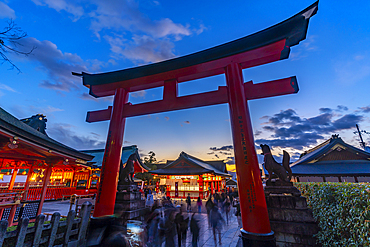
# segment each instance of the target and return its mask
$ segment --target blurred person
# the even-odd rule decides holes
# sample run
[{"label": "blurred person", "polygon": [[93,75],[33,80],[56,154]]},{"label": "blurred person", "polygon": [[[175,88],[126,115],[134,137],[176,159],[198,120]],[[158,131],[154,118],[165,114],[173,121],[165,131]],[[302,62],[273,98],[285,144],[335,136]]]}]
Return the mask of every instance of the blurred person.
[{"label": "blurred person", "polygon": [[229,196],[226,195],[226,197],[223,203],[224,211],[226,215],[226,220],[228,226],[229,223],[229,215],[231,207],[231,202]]},{"label": "blurred person", "polygon": [[192,247],[198,247],[199,235],[200,229],[200,225],[198,220],[196,219],[195,214],[194,212],[192,215],[192,217],[190,223],[190,230],[192,234]]},{"label": "blurred person", "polygon": [[176,214],[174,222],[175,222],[177,231],[178,241],[178,245],[179,247],[183,244],[186,244],[186,238],[189,222],[189,218],[185,217],[182,212],[182,208],[180,206],[179,210],[181,210]]},{"label": "blurred person", "polygon": [[151,214],[149,217],[146,222],[147,224],[147,246],[150,247],[158,247],[161,242],[159,237],[159,222],[161,218],[161,210],[159,209],[155,209]]},{"label": "blurred person", "polygon": [[223,226],[225,223],[224,219],[223,219],[221,214],[219,211],[218,207],[215,205],[212,209],[210,213],[210,220],[213,234],[214,238],[215,246],[217,246],[217,242],[216,235],[220,236],[219,237],[219,242],[220,246],[222,244],[221,237],[221,233]]},{"label": "blurred person", "polygon": [[190,212],[191,212],[191,200],[190,193],[188,193],[188,195],[186,199],[187,207],[187,211]]},{"label": "blurred person", "polygon": [[205,205],[206,206],[207,214],[208,223],[208,227],[211,227],[210,218],[210,213],[215,204],[212,201],[212,196],[209,196],[209,197]]},{"label": "blurred person", "polygon": [[198,209],[198,213],[201,213],[202,201],[200,198],[201,197],[198,197],[197,202]]}]

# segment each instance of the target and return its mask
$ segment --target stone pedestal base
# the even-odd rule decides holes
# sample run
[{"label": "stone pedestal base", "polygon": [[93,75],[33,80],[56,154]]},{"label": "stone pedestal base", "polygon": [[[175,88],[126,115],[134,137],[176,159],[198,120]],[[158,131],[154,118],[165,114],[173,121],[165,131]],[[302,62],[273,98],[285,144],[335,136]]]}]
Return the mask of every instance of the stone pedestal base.
[{"label": "stone pedestal base", "polygon": [[[271,230],[275,233],[276,242],[276,246],[290,246],[301,247],[316,246],[316,239],[312,236],[317,233],[319,229],[317,223],[313,217],[311,209],[307,208],[306,199],[296,192],[300,191],[294,187],[290,188],[277,188],[281,186],[271,188],[267,185],[265,192],[266,200],[269,216],[271,226]],[[279,190],[284,192],[279,194]]]},{"label": "stone pedestal base", "polygon": [[116,204],[121,204],[125,212],[125,218],[128,220],[143,220],[144,215],[149,211],[149,209],[145,207],[145,200],[142,200],[141,196],[141,192],[137,191],[118,191],[116,195]]},{"label": "stone pedestal base", "polygon": [[241,229],[241,235],[240,237],[242,241],[242,246],[245,247],[276,247],[275,237],[274,236],[274,232],[273,232],[266,234],[261,234],[251,233]]}]

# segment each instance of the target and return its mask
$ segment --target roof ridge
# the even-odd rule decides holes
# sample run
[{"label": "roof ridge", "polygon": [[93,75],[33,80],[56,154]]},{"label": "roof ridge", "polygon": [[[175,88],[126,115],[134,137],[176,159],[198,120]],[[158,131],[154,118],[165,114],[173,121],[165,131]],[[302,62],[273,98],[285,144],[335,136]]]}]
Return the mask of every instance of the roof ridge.
[{"label": "roof ridge", "polygon": [[318,145],[313,148],[310,149],[302,153],[300,158],[314,151],[315,151],[320,148],[327,145],[331,142],[332,139],[331,138]]}]

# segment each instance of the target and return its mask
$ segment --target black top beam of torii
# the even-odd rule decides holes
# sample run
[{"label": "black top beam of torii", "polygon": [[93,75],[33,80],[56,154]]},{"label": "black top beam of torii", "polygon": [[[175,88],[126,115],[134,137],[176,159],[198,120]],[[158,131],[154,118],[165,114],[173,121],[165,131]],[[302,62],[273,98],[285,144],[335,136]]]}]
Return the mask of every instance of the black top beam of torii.
[{"label": "black top beam of torii", "polygon": [[[105,73],[94,74],[84,73],[72,73],[75,75],[82,76],[84,85],[90,88],[90,95],[97,97],[101,97],[114,95],[116,88],[128,88],[130,92],[163,86],[165,80],[177,79],[177,83],[206,77],[224,73],[223,68],[221,71],[222,63],[218,66],[203,66],[199,69],[199,65],[207,65],[210,63],[243,54],[243,53],[267,46],[285,39],[283,50],[278,51],[280,57],[274,60],[280,60],[288,58],[290,52],[290,48],[306,38],[307,31],[309,20],[318,11],[318,1],[285,21],[253,34],[224,44],[184,56],[152,64]],[[252,58],[245,58],[241,63],[243,69],[249,67],[260,65],[260,63],[253,63]],[[195,72],[189,75],[188,70],[198,66]],[[263,57],[256,57],[253,59],[263,59]],[[273,52],[266,55],[277,55]]]},{"label": "black top beam of torii", "polygon": [[[239,63],[243,69],[288,58],[290,52],[290,48],[306,38],[309,19],[316,14],[318,7],[318,1],[287,20],[254,34],[208,49],[188,55],[156,63],[117,71],[97,74],[89,74],[84,72],[80,74],[72,73],[82,76],[84,85],[90,88],[90,94],[95,97],[101,97],[114,95],[117,88],[123,88],[130,92],[164,86],[163,100],[133,105],[129,103],[124,106],[124,117],[130,117],[162,112],[219,104],[228,103],[227,87],[221,87],[216,91],[180,97],[177,96],[177,83],[225,73],[224,69],[231,61]],[[288,94],[298,92],[298,86],[295,76],[277,80],[255,84],[248,82],[244,84],[244,89],[247,99],[255,99]],[[109,120],[113,111],[110,105],[108,109],[88,112],[86,122],[95,122]]]}]

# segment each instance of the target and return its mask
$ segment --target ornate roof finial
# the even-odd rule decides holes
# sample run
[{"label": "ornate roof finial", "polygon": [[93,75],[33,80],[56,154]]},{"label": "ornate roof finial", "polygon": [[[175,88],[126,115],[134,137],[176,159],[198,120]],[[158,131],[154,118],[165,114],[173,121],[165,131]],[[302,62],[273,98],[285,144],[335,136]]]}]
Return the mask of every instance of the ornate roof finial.
[{"label": "ornate roof finial", "polygon": [[40,132],[46,135],[47,135],[45,131],[46,129],[46,124],[47,120],[45,115],[41,114],[36,114],[29,118],[19,120],[26,124]]}]

